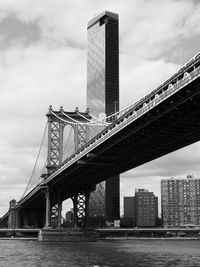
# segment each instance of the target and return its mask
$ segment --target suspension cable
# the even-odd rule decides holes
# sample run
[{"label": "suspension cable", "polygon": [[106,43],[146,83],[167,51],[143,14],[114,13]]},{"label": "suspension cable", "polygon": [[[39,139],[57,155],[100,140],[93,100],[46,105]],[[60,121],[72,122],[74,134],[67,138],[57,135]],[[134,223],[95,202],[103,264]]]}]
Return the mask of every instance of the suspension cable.
[{"label": "suspension cable", "polygon": [[[80,121],[74,122],[68,121],[60,117],[51,110],[51,112],[55,117],[64,122],[70,124],[75,125],[79,124],[80,125],[97,126],[107,126],[111,124],[109,123],[97,123],[99,124],[88,123],[78,122]],[[68,116],[69,118],[75,121],[77,120],[75,120]],[[65,115],[67,116],[66,113]]]},{"label": "suspension cable", "polygon": [[36,167],[39,157],[41,150],[44,140],[47,128],[47,124],[49,123],[46,122],[45,130],[44,130],[41,143],[39,149],[35,162],[32,172],[27,185],[25,190],[21,198],[22,199],[27,191],[33,176],[35,171]]},{"label": "suspension cable", "polygon": [[92,122],[92,121],[78,112],[77,112],[79,116],[90,122]]},{"label": "suspension cable", "polygon": [[37,184],[38,185],[41,178],[41,177],[44,173],[45,167],[46,169],[47,160],[46,160],[43,166],[41,173],[42,174],[38,177]]},{"label": "suspension cable", "polygon": [[59,117],[60,116],[56,115],[51,109],[51,112],[55,117],[64,122],[70,124],[76,125],[78,123],[71,122]]},{"label": "suspension cable", "polygon": [[72,118],[66,114],[61,110],[61,112],[64,116],[73,121],[74,121],[76,124],[80,122]]},{"label": "suspension cable", "polygon": [[[92,125],[96,122],[94,122],[88,119],[82,115],[78,112],[79,116],[80,116],[85,119],[89,121],[89,123],[81,122],[79,122],[79,121],[72,118],[66,114],[62,111],[60,112],[69,119],[77,123],[77,124],[88,125]],[[108,123],[104,124],[101,122],[101,125],[108,125],[106,124]]]}]

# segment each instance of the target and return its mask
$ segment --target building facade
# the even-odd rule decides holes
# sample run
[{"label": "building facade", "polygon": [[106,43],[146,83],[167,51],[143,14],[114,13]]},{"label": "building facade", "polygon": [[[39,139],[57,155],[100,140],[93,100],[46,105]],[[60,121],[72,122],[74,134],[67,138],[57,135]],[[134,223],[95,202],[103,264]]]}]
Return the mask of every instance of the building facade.
[{"label": "building facade", "polygon": [[134,227],[135,225],[135,216],[134,197],[132,196],[128,197],[124,197],[124,214],[123,218],[124,217],[122,221],[124,222],[122,224],[127,227]]},{"label": "building facade", "polygon": [[155,196],[153,192],[149,192],[148,190],[144,189],[136,189],[135,194],[135,223],[137,227],[154,227],[156,224],[156,219],[158,216],[158,198],[156,197]]},{"label": "building facade", "polygon": [[[142,227],[154,227],[156,224],[156,219],[158,216],[158,199],[154,194],[153,192],[149,192],[148,190],[144,189],[136,189],[134,197],[125,197],[124,200],[124,219],[129,220],[129,222],[133,222],[131,226]],[[132,218],[132,221],[129,219]]]},{"label": "building facade", "polygon": [[181,226],[200,225],[200,179],[194,179],[192,175],[188,175],[186,179],[177,179],[173,178],[161,180],[161,203],[163,223],[164,226]]},{"label": "building facade", "polygon": [[[87,29],[88,33],[88,44],[87,67],[87,106],[89,109],[91,114],[97,117],[108,116],[118,111],[119,109],[119,45],[118,22],[118,15],[111,12],[105,11],[100,14],[89,21]],[[89,220],[95,222],[95,224],[103,224],[107,221],[110,222],[119,219],[119,174],[97,185],[95,191],[90,195],[89,212]],[[91,127],[89,131],[89,138],[91,139],[102,130],[102,126],[98,127]]]}]

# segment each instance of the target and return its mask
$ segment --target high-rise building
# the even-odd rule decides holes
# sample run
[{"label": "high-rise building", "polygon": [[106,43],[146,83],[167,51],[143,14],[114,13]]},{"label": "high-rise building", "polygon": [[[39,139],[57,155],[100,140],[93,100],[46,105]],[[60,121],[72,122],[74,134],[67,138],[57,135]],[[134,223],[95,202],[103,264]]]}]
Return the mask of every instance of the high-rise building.
[{"label": "high-rise building", "polygon": [[132,226],[143,227],[152,227],[156,225],[156,219],[158,216],[158,199],[154,194],[153,192],[149,192],[148,190],[144,189],[136,189],[135,192],[135,196],[133,197],[125,197],[124,200],[124,219],[129,220],[129,222],[127,221],[126,223]]},{"label": "high-rise building", "polygon": [[169,178],[171,179],[161,179],[161,202],[163,225],[166,226],[179,226],[196,225],[200,225],[200,179],[196,179],[192,176],[188,174],[187,178],[181,179]]},{"label": "high-rise building", "polygon": [[[111,12],[105,11],[100,14],[89,21],[87,29],[88,31],[88,45],[87,68],[87,106],[89,109],[91,114],[97,117],[108,116],[118,111],[119,109],[119,45],[118,22],[118,15]],[[98,218],[96,223],[106,221],[112,222],[116,219],[119,219],[119,174],[97,185],[95,191],[91,193],[89,207],[89,218]],[[92,127],[89,132],[91,138],[93,138],[96,134],[102,130],[102,127]]]},{"label": "high-rise building", "polygon": [[156,224],[156,219],[158,216],[158,198],[156,197],[155,196],[153,192],[149,192],[148,190],[144,189],[136,189],[135,194],[135,222],[137,227],[148,227],[155,226]]}]

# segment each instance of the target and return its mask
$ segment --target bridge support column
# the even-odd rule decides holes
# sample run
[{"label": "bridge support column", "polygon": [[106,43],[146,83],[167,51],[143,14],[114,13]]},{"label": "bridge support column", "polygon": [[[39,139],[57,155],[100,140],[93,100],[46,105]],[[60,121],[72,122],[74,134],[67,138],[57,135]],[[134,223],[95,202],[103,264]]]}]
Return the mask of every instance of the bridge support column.
[{"label": "bridge support column", "polygon": [[19,226],[19,209],[16,208],[16,199],[15,201],[14,199],[10,201],[9,213],[8,218],[8,228],[13,229],[18,228]]},{"label": "bridge support column", "polygon": [[62,209],[62,202],[60,198],[59,199],[58,203],[51,207],[50,222],[51,227],[55,229],[55,228],[59,228],[60,230],[61,225],[62,214],[61,216]]},{"label": "bridge support column", "polygon": [[45,228],[49,228],[51,227],[50,222],[50,196],[49,187],[47,186],[45,190],[46,205],[45,218]]},{"label": "bridge support column", "polygon": [[89,197],[90,193],[88,192],[80,192],[82,193],[78,193],[73,197],[72,198],[73,202],[74,216],[74,222],[73,220],[74,227],[86,228],[87,226],[88,211],[89,201]]},{"label": "bridge support column", "polygon": [[85,241],[97,241],[97,237],[95,231],[88,231],[87,229],[81,230],[84,228],[86,228],[87,216],[89,196],[89,192],[83,192],[76,194],[73,198],[75,215],[74,213],[74,224],[75,228],[70,229],[67,231],[61,228],[61,221],[62,201],[63,197],[61,192],[51,191],[51,197],[48,186],[45,190],[46,198],[46,220],[45,227],[40,230],[38,237],[39,241],[51,242],[66,241],[78,241],[76,242]]}]

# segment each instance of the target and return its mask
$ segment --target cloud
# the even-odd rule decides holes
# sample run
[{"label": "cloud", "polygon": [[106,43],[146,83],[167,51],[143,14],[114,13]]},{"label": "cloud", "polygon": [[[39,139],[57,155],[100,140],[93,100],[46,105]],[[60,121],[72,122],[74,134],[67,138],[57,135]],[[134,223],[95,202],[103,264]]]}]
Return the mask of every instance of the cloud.
[{"label": "cloud", "polygon": [[[136,101],[141,98],[148,93],[149,93],[163,82],[173,74],[177,71],[178,65],[169,62],[165,62],[163,58],[156,60],[142,60],[136,65],[132,64],[133,58],[126,55],[122,55],[121,59],[120,78],[121,83],[120,85],[121,91],[120,100],[123,107]],[[130,103],[127,102],[130,101]]]},{"label": "cloud", "polygon": [[16,42],[23,43],[23,45],[27,45],[38,41],[40,37],[38,26],[37,24],[29,23],[30,24],[25,24],[18,20],[15,15],[11,14],[13,15],[7,17],[0,22],[0,31],[1,39],[0,50],[5,49],[10,46],[16,45]]},{"label": "cloud", "polygon": [[199,173],[199,166],[198,166],[200,158],[200,143],[198,142],[194,144],[181,149],[160,158],[152,161],[134,169],[123,174],[126,179],[138,178],[143,177],[143,178],[147,178],[154,175],[155,176],[163,178],[171,176],[178,176],[184,178],[188,173],[194,174]]},{"label": "cloud", "polygon": [[[9,200],[13,198],[19,199],[30,177],[46,123],[45,115],[48,111],[48,107],[51,103],[56,111],[63,104],[65,111],[73,111],[77,105],[83,112],[86,108],[86,99],[87,23],[90,18],[104,10],[109,10],[119,13],[120,25],[120,96],[121,108],[129,105],[145,95],[174,73],[194,52],[192,48],[200,39],[200,19],[199,15],[200,5],[197,1],[175,0],[160,1],[156,0],[126,0],[122,1],[106,0],[94,2],[93,0],[83,1],[79,0],[75,1],[67,0],[53,1],[45,0],[41,1],[27,0],[0,0],[0,31],[1,35],[0,72],[0,106],[1,122],[0,145],[0,214],[6,212]],[[165,176],[185,175],[189,170],[200,176],[198,168],[199,154],[199,143],[137,168],[122,175],[122,194],[128,194],[131,187],[147,186],[158,191],[160,177]],[[45,144],[35,179],[43,166],[46,157]],[[184,51],[180,54],[180,41]],[[194,49],[198,49],[197,45]]]}]

